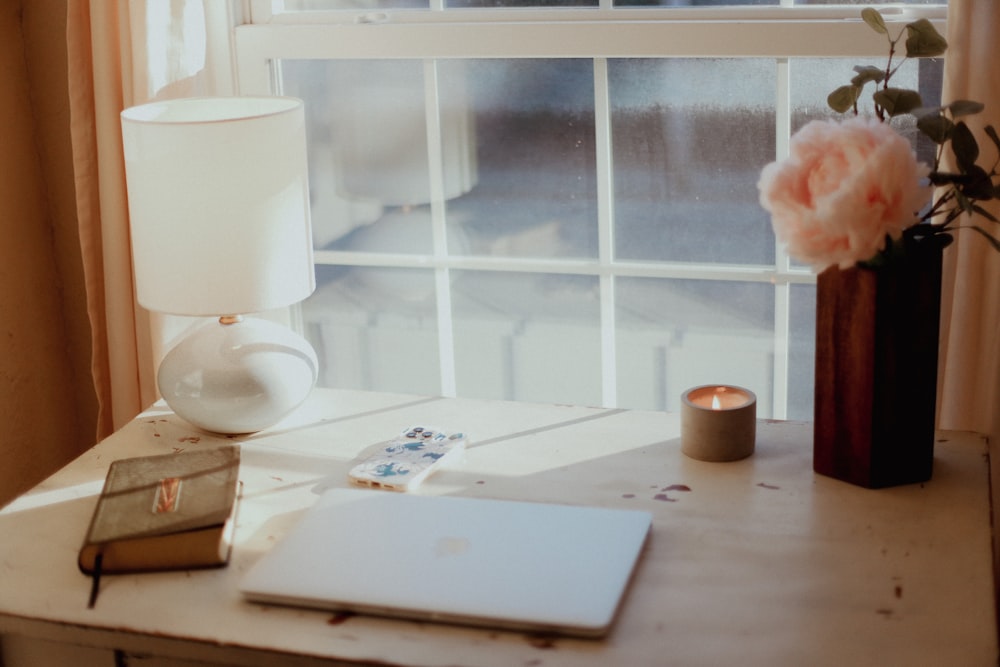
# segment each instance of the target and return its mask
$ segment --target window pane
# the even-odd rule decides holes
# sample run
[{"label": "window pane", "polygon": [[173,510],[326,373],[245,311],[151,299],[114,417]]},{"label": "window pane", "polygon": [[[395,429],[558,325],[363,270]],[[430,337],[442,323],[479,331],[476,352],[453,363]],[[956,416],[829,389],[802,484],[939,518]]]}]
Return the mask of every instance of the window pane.
[{"label": "window pane", "polygon": [[615,199],[616,257],[629,260],[767,264],[774,263],[774,239],[767,217],[759,205],[756,185],[761,167],[774,158],[775,65],[768,60],[673,59],[629,59],[609,62],[609,82],[612,104],[612,133]]},{"label": "window pane", "polygon": [[792,285],[790,291],[789,374],[787,419],[809,421],[813,420],[813,394],[815,363],[815,318],[816,290],[814,285]]},{"label": "window pane", "polygon": [[[809,121],[818,118],[844,118],[848,116],[831,111],[826,103],[826,96],[838,87],[847,84],[854,75],[853,66],[858,65],[884,66],[886,61],[879,59],[813,59],[797,58],[790,61],[790,80],[793,132]],[[941,88],[943,60],[938,59],[903,60],[891,81],[891,86],[919,91],[924,106],[931,107],[941,104]],[[911,139],[921,159],[929,163],[934,159],[934,144],[917,130],[914,116],[905,114],[888,120],[902,135]],[[858,102],[859,115],[873,117],[874,111],[871,97],[875,90],[874,84],[868,83]]]},{"label": "window pane", "polygon": [[476,60],[468,62],[466,72],[470,90],[470,108],[475,124],[475,149],[478,177],[476,185],[466,194],[448,202],[448,220],[462,226],[470,254],[511,257],[595,257],[597,252],[597,222],[595,170],[593,67],[589,60],[517,60]]},{"label": "window pane", "polygon": [[754,391],[758,400],[758,416],[763,418],[772,416],[774,333],[774,289],[771,285],[721,281],[669,280],[638,278],[619,278],[616,283],[618,331],[617,335],[618,391],[620,406],[630,408],[680,410],[680,395],[688,388],[704,384],[736,384]]},{"label": "window pane", "polygon": [[[317,248],[371,252],[428,253],[432,251],[431,189],[427,107],[430,93],[423,62],[410,60],[361,61],[325,60],[286,60],[281,62],[284,93],[302,98],[306,105],[314,242]],[[467,192],[475,182],[475,137],[467,96],[465,64],[457,61],[436,64],[439,94],[434,101],[441,108],[441,160],[445,161],[441,185],[444,198]],[[462,243],[458,231],[454,243]]]},{"label": "window pane", "polygon": [[[830,109],[826,102],[827,96],[837,88],[848,83],[855,74],[852,67],[859,65],[885,66],[885,59],[876,58],[838,59],[819,59],[798,58],[790,60],[790,91],[793,133],[810,120],[821,118],[843,118],[848,117]],[[924,106],[930,107],[940,105],[943,59],[913,59],[900,62],[897,58],[893,63],[900,65],[890,81],[893,87],[915,90],[920,93]],[[929,162],[933,160],[933,146],[929,140],[923,138],[917,130],[914,117],[905,113],[888,121],[901,133],[914,141],[921,158]],[[859,115],[873,117],[874,111],[871,97],[875,90],[873,83],[868,83],[858,102]]]},{"label": "window pane", "polygon": [[597,279],[589,276],[568,276],[539,274],[460,271],[454,273],[453,306],[457,385],[459,395],[470,397],[599,405],[601,401],[601,365],[600,312]]},{"label": "window pane", "polygon": [[584,60],[515,60],[438,61],[436,97],[427,84],[424,63],[417,61],[282,61],[283,92],[306,100],[315,245],[319,248],[355,251],[429,254],[433,248],[430,158],[427,141],[428,103],[440,106],[442,185],[447,214],[449,253],[513,257],[595,257],[597,252],[595,162],[592,64]]},{"label": "window pane", "polygon": [[433,274],[430,270],[317,266],[317,290],[303,304],[302,309],[307,337],[316,349],[320,362],[319,385],[337,388],[390,391],[431,395],[440,395],[439,349]]}]

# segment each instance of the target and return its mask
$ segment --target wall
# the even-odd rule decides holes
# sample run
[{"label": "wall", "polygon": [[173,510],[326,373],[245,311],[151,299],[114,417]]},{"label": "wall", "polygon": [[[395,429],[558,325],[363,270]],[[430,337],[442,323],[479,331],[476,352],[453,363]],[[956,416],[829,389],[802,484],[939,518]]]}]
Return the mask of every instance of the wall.
[{"label": "wall", "polygon": [[76,222],[70,146],[65,35],[66,0],[6,0],[0,3],[0,174],[0,320],[0,490],[0,506],[45,477],[93,443],[96,424],[96,403],[90,377],[90,342]]}]

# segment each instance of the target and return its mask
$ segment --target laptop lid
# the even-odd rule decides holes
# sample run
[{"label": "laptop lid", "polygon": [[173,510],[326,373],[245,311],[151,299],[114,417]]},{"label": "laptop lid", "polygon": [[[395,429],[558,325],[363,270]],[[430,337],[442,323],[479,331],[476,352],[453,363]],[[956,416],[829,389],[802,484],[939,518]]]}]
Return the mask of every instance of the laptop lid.
[{"label": "laptop lid", "polygon": [[423,496],[371,490],[335,489],[325,492],[282,541],[259,559],[243,579],[239,588],[247,599],[260,602],[585,636],[603,636],[610,628],[650,528],[651,514],[639,511],[443,496]]}]

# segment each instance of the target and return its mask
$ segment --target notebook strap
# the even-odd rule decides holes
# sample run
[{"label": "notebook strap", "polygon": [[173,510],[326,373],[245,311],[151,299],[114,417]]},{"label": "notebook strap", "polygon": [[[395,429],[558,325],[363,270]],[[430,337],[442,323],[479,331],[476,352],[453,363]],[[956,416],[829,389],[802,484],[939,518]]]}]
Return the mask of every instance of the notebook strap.
[{"label": "notebook strap", "polygon": [[94,567],[93,569],[91,587],[88,603],[88,609],[94,608],[98,594],[99,594],[100,580],[102,572],[103,553],[99,552],[95,557]]}]

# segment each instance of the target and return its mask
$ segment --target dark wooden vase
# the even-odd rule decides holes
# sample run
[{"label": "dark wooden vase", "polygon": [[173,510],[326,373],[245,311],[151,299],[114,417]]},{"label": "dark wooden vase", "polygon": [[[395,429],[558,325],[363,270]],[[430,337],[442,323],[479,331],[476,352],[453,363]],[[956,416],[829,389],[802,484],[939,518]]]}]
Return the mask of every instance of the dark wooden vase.
[{"label": "dark wooden vase", "polygon": [[876,488],[923,482],[932,476],[934,446],[941,284],[942,244],[928,243],[898,254],[878,267],[857,266],[844,270],[833,267],[819,274],[817,288],[814,449],[814,471],[863,487]]}]

